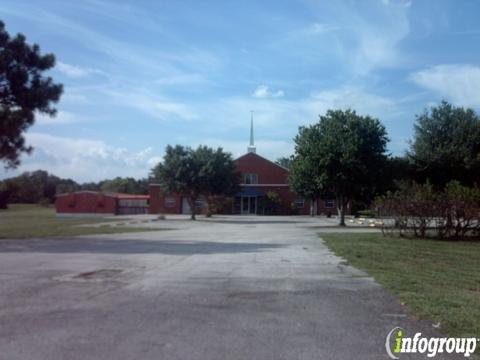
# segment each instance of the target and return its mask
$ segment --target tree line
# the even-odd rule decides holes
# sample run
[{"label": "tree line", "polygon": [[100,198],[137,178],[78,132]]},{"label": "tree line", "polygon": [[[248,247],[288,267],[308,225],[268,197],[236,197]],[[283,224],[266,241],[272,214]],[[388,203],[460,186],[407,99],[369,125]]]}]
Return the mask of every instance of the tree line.
[{"label": "tree line", "polygon": [[108,179],[97,182],[78,183],[71,179],[60,178],[43,170],[36,170],[38,171],[26,172],[20,175],[0,181],[0,208],[6,209],[9,203],[35,203],[45,205],[54,203],[56,194],[66,193],[83,190],[100,191],[106,192],[136,194],[148,194],[148,179],[137,179],[130,177],[123,178],[119,177],[112,179]]},{"label": "tree line", "polygon": [[[319,119],[318,123],[300,128],[295,140],[295,152],[289,161],[291,186],[298,193],[310,199],[331,197],[336,198],[341,225],[345,225],[345,212],[347,204],[359,204],[363,207],[370,207],[376,197],[386,194],[383,207],[388,203],[389,215],[397,215],[406,216],[405,209],[410,209],[410,218],[418,218],[420,209],[429,206],[400,206],[399,202],[405,202],[413,196],[426,193],[418,190],[418,185],[430,186],[438,201],[442,202],[443,210],[436,213],[439,218],[442,213],[447,224],[441,229],[450,235],[451,230],[446,231],[444,227],[460,226],[459,219],[466,211],[455,211],[459,208],[468,209],[469,213],[475,213],[477,224],[480,218],[479,206],[472,207],[478,200],[476,186],[480,178],[480,119],[474,110],[454,106],[443,100],[438,106],[431,107],[416,117],[414,124],[414,135],[406,155],[394,157],[387,153],[388,137],[384,126],[376,119],[366,116],[360,116],[355,111],[330,110]],[[456,202],[454,208],[446,206],[445,198],[452,198],[453,194],[462,194],[463,204]],[[456,222],[448,221],[452,217],[456,218]],[[436,209],[441,206],[436,203]]]}]

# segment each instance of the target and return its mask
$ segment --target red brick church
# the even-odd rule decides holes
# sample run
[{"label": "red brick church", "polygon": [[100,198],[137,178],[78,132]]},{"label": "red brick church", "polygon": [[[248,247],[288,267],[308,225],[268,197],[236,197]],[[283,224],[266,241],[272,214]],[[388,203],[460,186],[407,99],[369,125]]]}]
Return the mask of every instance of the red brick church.
[{"label": "red brick church", "polygon": [[[307,201],[290,190],[288,182],[288,169],[281,166],[257,154],[254,143],[253,118],[251,118],[250,143],[246,153],[235,160],[237,166],[242,175],[241,191],[230,199],[225,199],[217,211],[226,214],[247,214],[251,215],[276,214],[290,214],[309,215],[312,209],[314,214],[336,214],[336,205],[334,200],[325,200]],[[164,194],[159,184],[150,184],[149,213],[180,214],[188,214],[191,210],[186,198],[178,194]],[[200,213],[205,207],[204,200],[200,199],[195,206]],[[272,195],[279,200],[273,206],[270,199]]]}]

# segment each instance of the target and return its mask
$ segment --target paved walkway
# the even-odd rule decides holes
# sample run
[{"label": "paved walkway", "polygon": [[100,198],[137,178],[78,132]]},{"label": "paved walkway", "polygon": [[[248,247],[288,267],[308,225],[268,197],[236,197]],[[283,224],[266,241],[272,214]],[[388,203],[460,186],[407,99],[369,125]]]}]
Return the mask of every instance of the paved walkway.
[{"label": "paved walkway", "polygon": [[222,217],[198,222],[184,221],[178,218],[148,224],[176,230],[64,239],[0,241],[0,359],[99,359],[132,360],[206,359],[210,360],[243,359],[275,360],[284,359],[385,359],[385,336],[393,327],[400,326],[413,331],[431,332],[431,325],[407,318],[400,304],[364,273],[346,265],[329,251],[316,234],[318,222],[308,218]]}]

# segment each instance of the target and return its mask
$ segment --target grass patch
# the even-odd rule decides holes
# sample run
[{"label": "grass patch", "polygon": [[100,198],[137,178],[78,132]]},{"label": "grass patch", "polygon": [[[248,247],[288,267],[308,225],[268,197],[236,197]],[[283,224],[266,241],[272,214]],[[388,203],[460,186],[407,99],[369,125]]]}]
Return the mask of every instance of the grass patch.
[{"label": "grass patch", "polygon": [[450,336],[461,337],[480,337],[480,242],[453,242],[396,238],[373,233],[353,234],[319,234],[331,250],[347,260],[350,264],[367,272],[376,279],[378,283],[398,296],[412,312],[420,317],[431,319],[435,323],[439,321],[441,330]]},{"label": "grass patch", "polygon": [[159,229],[127,227],[115,227],[107,224],[98,226],[77,226],[80,225],[95,225],[106,221],[105,219],[99,218],[73,218],[57,217],[54,208],[27,204],[12,204],[8,210],[0,210],[0,238],[35,238],[102,234],[109,234],[157,230]]}]

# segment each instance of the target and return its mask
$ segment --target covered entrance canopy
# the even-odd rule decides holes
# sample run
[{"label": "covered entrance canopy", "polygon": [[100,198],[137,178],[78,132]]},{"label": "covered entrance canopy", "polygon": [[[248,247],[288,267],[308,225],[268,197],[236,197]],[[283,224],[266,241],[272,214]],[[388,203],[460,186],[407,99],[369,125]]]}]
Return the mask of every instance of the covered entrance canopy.
[{"label": "covered entrance canopy", "polygon": [[259,207],[259,198],[265,196],[265,193],[254,188],[250,187],[244,187],[243,190],[235,195],[234,209],[234,213],[241,214],[257,214]]}]

